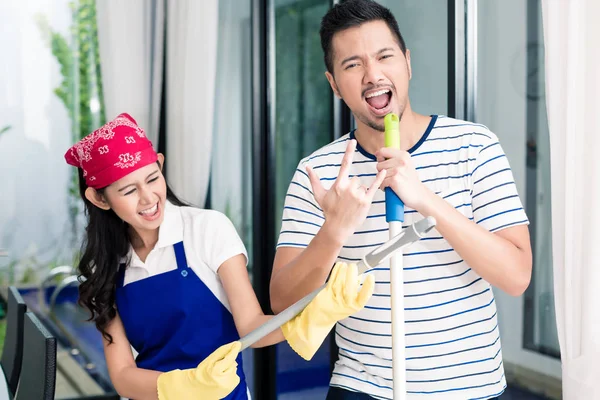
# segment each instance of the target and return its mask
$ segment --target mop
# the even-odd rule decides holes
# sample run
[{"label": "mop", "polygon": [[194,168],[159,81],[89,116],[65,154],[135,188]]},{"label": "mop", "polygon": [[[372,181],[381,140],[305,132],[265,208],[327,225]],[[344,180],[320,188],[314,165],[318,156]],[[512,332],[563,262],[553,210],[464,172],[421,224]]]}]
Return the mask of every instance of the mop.
[{"label": "mop", "polygon": [[[292,341],[286,337],[291,347],[307,360],[311,359],[335,324],[335,321],[327,311],[328,293],[324,292],[324,303],[311,303],[322,291],[327,289],[327,283],[317,289],[239,340],[222,346],[214,352],[195,369],[175,370],[160,375],[157,382],[158,395],[161,400],[196,398],[201,389],[203,397],[222,398],[235,388],[239,382],[239,376],[234,373],[236,364],[232,364],[233,359],[237,354],[289,322],[301,322],[292,327],[287,333],[291,335]],[[419,240],[435,227],[436,222],[433,217],[428,217],[412,225],[366,255],[356,265],[356,271],[363,277],[371,269],[391,258],[404,247]],[[234,365],[233,370],[228,369],[223,372],[223,367],[217,364],[223,364],[229,366]],[[308,313],[300,315],[298,320],[291,321],[302,312],[314,306]]]},{"label": "mop", "polygon": [[[390,258],[390,285],[391,307],[392,337],[392,362],[393,384],[393,400],[406,400],[405,347],[404,316],[404,300],[403,255],[396,253]],[[391,239],[402,233],[402,224],[404,220],[404,204],[398,196],[390,187],[385,187],[386,221],[389,225],[389,234]],[[391,113],[386,115],[384,119],[385,131],[385,146],[400,149],[399,117],[395,114]]]},{"label": "mop", "polygon": [[[435,227],[437,221],[432,217],[428,217],[413,224],[406,229],[363,257],[357,264],[358,273],[363,275],[369,272],[373,268],[389,259],[397,252],[409,245],[419,240]],[[325,288],[327,284],[323,285],[304,297],[251,332],[240,339],[241,345],[241,351],[249,347],[253,344],[257,342],[301,313],[314,298]],[[318,343],[310,343],[309,346],[313,346],[313,355],[322,342]],[[309,324],[305,329],[311,329]]]}]

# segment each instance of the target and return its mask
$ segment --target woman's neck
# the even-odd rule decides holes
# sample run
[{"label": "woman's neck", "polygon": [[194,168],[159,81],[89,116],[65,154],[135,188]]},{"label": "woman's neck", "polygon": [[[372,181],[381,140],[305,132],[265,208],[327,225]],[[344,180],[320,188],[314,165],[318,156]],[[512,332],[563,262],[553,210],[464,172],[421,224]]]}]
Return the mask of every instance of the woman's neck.
[{"label": "woman's neck", "polygon": [[131,244],[134,250],[140,259],[144,262],[147,256],[152,250],[155,246],[158,241],[158,229],[153,230],[149,231],[139,231],[130,226]]}]

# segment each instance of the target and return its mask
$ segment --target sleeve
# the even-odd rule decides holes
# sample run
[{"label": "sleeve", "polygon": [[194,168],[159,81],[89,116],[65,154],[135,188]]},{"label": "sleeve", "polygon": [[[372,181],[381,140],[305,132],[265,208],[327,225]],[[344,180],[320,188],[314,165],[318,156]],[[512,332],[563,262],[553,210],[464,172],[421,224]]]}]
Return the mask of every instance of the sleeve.
[{"label": "sleeve", "polygon": [[216,273],[221,265],[230,258],[240,254],[245,256],[247,266],[248,260],[248,255],[245,247],[233,224],[227,216],[218,211],[210,210],[207,219],[201,223],[207,225],[203,227],[205,235],[203,235],[204,247],[204,258],[210,269]]},{"label": "sleeve", "polygon": [[282,215],[280,232],[278,240],[277,247],[290,247],[305,248],[320,229],[324,222],[324,216],[321,208],[318,206],[313,194],[309,178],[305,168],[307,164],[300,162],[295,172],[286,194]]},{"label": "sleeve", "polygon": [[495,232],[508,227],[530,223],[522,205],[508,160],[498,139],[495,135],[489,132],[490,140],[486,140],[480,150],[472,174],[472,204],[474,221],[490,231]]}]

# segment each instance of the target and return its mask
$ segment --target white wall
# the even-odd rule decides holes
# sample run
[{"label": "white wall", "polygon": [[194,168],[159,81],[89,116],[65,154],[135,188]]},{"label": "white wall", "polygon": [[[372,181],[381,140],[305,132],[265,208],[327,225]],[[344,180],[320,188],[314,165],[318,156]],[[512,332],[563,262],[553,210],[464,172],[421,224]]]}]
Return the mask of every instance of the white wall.
[{"label": "white wall", "polygon": [[[0,129],[9,124],[13,128],[0,136],[0,247],[9,251],[9,258],[0,258],[0,277],[7,278],[5,270],[7,263],[30,256],[36,256],[42,264],[58,259],[69,260],[69,243],[64,239],[68,230],[67,192],[70,168],[64,161],[63,154],[71,144],[70,122],[66,109],[52,91],[60,84],[61,77],[58,64],[43,38],[34,18],[38,12],[45,14],[53,28],[66,34],[71,18],[67,0],[23,0],[18,2],[0,1],[0,52],[2,59],[0,66]],[[27,259],[21,263],[20,273],[26,267]]]}]

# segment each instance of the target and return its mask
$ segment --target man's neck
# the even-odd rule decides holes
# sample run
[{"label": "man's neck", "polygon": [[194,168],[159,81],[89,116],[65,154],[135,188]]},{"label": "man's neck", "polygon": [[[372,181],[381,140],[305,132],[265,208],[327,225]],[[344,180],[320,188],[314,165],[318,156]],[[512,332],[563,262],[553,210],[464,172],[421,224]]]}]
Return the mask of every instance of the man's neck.
[{"label": "man's neck", "polygon": [[[406,151],[413,147],[421,138],[425,132],[430,120],[430,117],[415,113],[406,109],[399,124],[401,149]],[[355,134],[357,141],[365,151],[371,154],[375,154],[380,149],[385,146],[385,137],[384,132],[376,130],[358,121],[357,122],[357,128]]]}]

